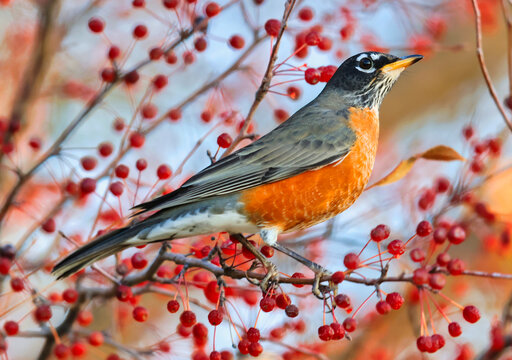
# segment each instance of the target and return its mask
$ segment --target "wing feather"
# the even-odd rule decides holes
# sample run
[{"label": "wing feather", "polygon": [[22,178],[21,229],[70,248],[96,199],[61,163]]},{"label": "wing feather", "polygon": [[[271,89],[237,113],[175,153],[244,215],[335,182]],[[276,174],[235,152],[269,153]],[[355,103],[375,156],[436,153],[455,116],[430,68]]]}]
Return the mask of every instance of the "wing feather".
[{"label": "wing feather", "polygon": [[[338,112],[320,107],[313,101],[271,132],[249,145],[207,167],[184,183],[182,187],[173,192],[137,206],[134,208],[141,210],[139,213],[187,204],[215,196],[226,195],[268,183],[276,182],[307,171],[316,169],[344,158],[349,152],[355,141],[355,134],[351,129],[346,118]],[[321,118],[321,125],[317,120]]]}]

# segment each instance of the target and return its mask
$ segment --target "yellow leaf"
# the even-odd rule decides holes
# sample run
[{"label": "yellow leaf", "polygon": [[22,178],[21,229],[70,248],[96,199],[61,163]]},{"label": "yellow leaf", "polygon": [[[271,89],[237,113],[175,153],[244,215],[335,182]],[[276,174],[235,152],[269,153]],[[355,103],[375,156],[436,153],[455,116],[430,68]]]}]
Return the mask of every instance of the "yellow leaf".
[{"label": "yellow leaf", "polygon": [[439,145],[428,150],[418,156],[422,158],[430,160],[445,161],[451,161],[456,160],[465,161],[465,158],[463,157],[456,151],[450,147],[443,145]]},{"label": "yellow leaf", "polygon": [[366,188],[366,191],[376,186],[380,186],[392,183],[397,181],[403,178],[411,169],[417,159],[415,156],[414,156],[406,160],[401,161],[391,172],[381,179],[372,185]]},{"label": "yellow leaf", "polygon": [[424,152],[411,157],[409,159],[401,161],[391,172],[375,183],[364,190],[368,190],[376,186],[381,186],[395,182],[403,178],[412,168],[417,159],[422,158],[427,160],[446,161],[460,160],[465,162],[465,158],[463,157],[456,151],[450,147],[443,145],[438,145]]}]

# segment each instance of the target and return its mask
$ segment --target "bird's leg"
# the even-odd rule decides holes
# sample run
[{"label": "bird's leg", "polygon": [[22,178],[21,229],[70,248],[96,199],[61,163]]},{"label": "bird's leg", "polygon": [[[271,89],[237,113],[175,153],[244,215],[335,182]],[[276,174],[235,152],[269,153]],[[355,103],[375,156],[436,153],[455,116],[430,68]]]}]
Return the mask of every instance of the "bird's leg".
[{"label": "bird's leg", "polygon": [[277,243],[272,246],[273,248],[287,255],[292,258],[301,263],[313,271],[315,275],[312,290],[313,294],[319,299],[324,300],[325,298],[324,293],[328,292],[331,290],[336,291],[336,290],[331,283],[327,286],[320,285],[321,281],[324,276],[328,276],[333,274],[320,265],[300,255],[292,250]]},{"label": "bird's leg", "polygon": [[267,273],[263,279],[259,283],[259,285],[264,292],[267,292],[272,284],[273,280],[277,278],[279,274],[275,265],[270,261],[246,238],[241,234],[235,234],[234,237],[245,247],[260,261],[267,271]]}]

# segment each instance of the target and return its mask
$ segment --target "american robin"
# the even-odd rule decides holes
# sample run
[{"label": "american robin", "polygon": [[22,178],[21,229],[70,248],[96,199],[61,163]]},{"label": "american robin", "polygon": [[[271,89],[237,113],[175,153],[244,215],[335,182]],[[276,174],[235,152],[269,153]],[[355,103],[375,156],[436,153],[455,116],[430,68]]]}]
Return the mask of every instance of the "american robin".
[{"label": "american robin", "polygon": [[276,242],[279,234],[309,227],[333,217],[351,206],[364,190],[372,171],[378,143],[379,123],[378,109],[384,97],[405,68],[421,59],[420,54],[403,58],[376,52],[364,52],[351,57],[342,63],[320,94],[286,121],[260,139],[205,168],[173,192],[136,206],[139,214],[150,211],[155,213],[145,219],[105,234],[75,251],[56,265],[52,272],[59,278],[65,277],[96,261],[132,246],[217,232],[242,233],[259,233],[266,244],[277,247]]}]

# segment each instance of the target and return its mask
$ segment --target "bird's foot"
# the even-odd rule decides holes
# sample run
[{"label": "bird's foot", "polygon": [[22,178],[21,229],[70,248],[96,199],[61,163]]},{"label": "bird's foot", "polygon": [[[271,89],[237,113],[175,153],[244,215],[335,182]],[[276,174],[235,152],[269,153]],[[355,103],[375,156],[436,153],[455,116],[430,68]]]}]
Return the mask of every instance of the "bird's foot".
[{"label": "bird's foot", "polygon": [[312,288],[312,292],[318,299],[323,300],[327,299],[331,295],[329,295],[332,291],[335,295],[337,292],[337,286],[329,280],[329,285],[322,285],[321,282],[324,277],[330,277],[333,273],[320,266],[317,269],[311,269],[315,272],[314,280]]}]

